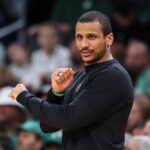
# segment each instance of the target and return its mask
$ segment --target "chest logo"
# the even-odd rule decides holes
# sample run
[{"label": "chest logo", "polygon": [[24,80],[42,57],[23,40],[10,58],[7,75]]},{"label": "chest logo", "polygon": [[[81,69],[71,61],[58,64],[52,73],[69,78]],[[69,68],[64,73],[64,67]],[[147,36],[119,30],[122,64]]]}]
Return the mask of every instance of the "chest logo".
[{"label": "chest logo", "polygon": [[78,92],[79,91],[82,84],[80,83],[77,87],[75,91],[76,92]]}]

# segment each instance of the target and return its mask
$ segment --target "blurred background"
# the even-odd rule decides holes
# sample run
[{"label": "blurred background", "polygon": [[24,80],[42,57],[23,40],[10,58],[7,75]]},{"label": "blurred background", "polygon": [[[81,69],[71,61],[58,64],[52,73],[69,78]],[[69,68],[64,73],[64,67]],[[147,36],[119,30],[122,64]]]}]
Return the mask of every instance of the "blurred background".
[{"label": "blurred background", "polygon": [[80,15],[89,10],[98,10],[108,15],[111,21],[115,40],[112,49],[113,56],[126,68],[130,75],[135,89],[135,100],[129,117],[126,134],[125,143],[126,150],[130,149],[133,150],[149,150],[150,140],[150,37],[150,0],[42,0],[0,0],[0,150],[11,150],[15,149],[22,150],[61,150],[62,130],[49,134],[44,134],[40,129],[38,121],[24,108],[16,102],[12,101],[8,98],[8,94],[12,88],[14,86],[18,83],[24,83],[30,91],[42,99],[46,99],[46,94],[50,87],[50,75],[57,67],[73,67],[76,72],[84,66],[76,47],[74,39],[74,30],[75,24]]}]

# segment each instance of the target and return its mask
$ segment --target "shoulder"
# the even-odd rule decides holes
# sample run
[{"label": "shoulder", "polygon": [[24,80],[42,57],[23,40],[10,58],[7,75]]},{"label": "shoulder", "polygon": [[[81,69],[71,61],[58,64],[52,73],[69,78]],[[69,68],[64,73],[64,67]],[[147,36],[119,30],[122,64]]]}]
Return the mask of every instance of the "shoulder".
[{"label": "shoulder", "polygon": [[131,81],[131,79],[128,73],[122,65],[117,61],[117,60],[112,63],[112,64],[105,67],[104,68],[104,69],[98,71],[99,75],[97,76],[102,77],[110,78],[111,80],[115,79],[114,80],[116,79],[118,82],[119,80],[123,81],[126,80],[124,81],[128,80]]},{"label": "shoulder", "polygon": [[119,81],[119,80],[123,82],[132,82],[131,79],[131,78],[125,68],[118,62],[114,63],[109,69],[109,75],[115,78]]},{"label": "shoulder", "polygon": [[118,63],[120,62],[115,62],[110,65],[104,66],[104,68],[100,68],[99,70],[99,68],[93,72],[91,76],[89,77],[88,84],[90,84],[94,86],[97,85],[97,87],[106,86],[107,84],[107,86],[116,88],[116,86],[118,90],[125,89],[132,89],[132,84],[131,79],[129,75],[125,69]]}]

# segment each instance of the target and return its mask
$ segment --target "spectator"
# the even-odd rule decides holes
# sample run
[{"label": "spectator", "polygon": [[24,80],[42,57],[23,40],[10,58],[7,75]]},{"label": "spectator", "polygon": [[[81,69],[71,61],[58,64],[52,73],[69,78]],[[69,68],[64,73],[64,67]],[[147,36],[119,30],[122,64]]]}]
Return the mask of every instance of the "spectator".
[{"label": "spectator", "polygon": [[28,47],[26,47],[21,44],[16,42],[17,43],[12,43],[8,46],[7,51],[7,55],[10,62],[10,65],[9,66],[12,71],[17,77],[21,79],[21,82],[23,77],[29,70],[29,65],[30,61],[29,50],[26,48]]},{"label": "spectator", "polygon": [[23,83],[29,87],[34,90],[38,89],[39,85],[39,80],[34,73],[35,70],[30,63],[30,58],[29,49],[25,46],[20,43],[16,43],[18,42],[14,43],[13,43],[8,46],[7,51],[8,58],[10,62],[9,67],[12,72],[19,78],[19,81]]},{"label": "spectator", "polygon": [[19,127],[18,134],[18,142],[17,149],[20,150],[42,150],[42,148],[44,145],[44,143],[50,139],[50,134],[46,134],[42,132],[40,128],[39,123],[35,121],[30,120],[24,123]]},{"label": "spectator", "polygon": [[[134,130],[141,128],[143,128],[141,127],[145,125],[144,124],[150,117],[150,102],[148,97],[143,95],[144,96],[139,96],[135,97],[134,103],[129,116],[127,127],[127,132],[132,133],[130,134],[134,133]],[[141,130],[142,132],[142,129]]]},{"label": "spectator", "polygon": [[55,28],[52,24],[49,24],[45,23],[40,26],[38,32],[38,37],[37,39],[40,49],[35,50],[32,55],[32,63],[35,70],[36,70],[34,74],[36,74],[39,78],[41,82],[41,84],[44,82],[49,82],[49,79],[50,75],[55,68],[67,66],[69,67],[71,64],[69,49],[59,44],[59,38],[57,32]]},{"label": "spectator", "polygon": [[135,85],[135,83],[137,79],[137,78],[142,72],[142,71],[148,67],[150,63],[149,51],[149,47],[144,41],[140,40],[137,40],[135,39],[130,41],[127,47],[125,61],[125,66],[129,73],[132,79],[133,84]]}]

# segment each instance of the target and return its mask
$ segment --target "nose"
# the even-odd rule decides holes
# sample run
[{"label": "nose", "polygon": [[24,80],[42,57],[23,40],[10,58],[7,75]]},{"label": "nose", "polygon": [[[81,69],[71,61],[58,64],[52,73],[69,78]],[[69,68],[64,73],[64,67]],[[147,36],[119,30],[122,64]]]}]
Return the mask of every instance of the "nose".
[{"label": "nose", "polygon": [[89,43],[87,39],[85,38],[81,41],[81,45],[82,49],[84,48],[88,48],[89,47]]}]

